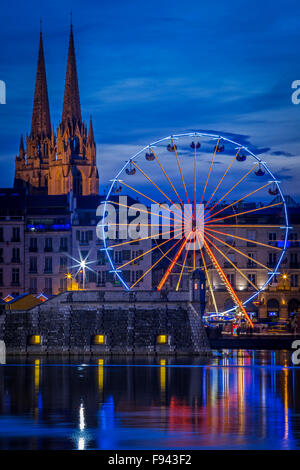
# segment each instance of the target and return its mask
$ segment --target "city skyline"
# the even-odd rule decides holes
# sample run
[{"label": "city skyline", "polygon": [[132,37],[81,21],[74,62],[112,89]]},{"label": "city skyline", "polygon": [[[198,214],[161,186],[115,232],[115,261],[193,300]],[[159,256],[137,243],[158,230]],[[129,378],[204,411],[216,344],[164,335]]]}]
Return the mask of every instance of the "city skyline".
[{"label": "city skyline", "polygon": [[[99,7],[93,4],[93,22],[85,11],[80,11],[78,2],[73,2],[72,7],[82,113],[86,122],[92,114],[97,148],[97,163],[100,168],[100,189],[104,189],[124,161],[143,146],[156,139],[175,132],[199,129],[222,133],[252,147],[257,153],[264,156],[283,183],[283,190],[295,197],[299,196],[297,185],[299,158],[298,124],[300,120],[300,109],[291,102],[291,84],[300,72],[296,59],[300,52],[296,40],[296,23],[293,19],[296,10],[283,11],[278,21],[278,5],[272,5],[272,10],[264,8],[258,20],[256,9],[239,18],[240,28],[236,27],[234,20],[241,11],[239,6],[230,18],[222,4],[213,14],[210,6],[200,6],[193,2],[190,9],[183,11],[178,2],[172,3],[172,11],[164,3],[156,16],[149,6],[137,7],[136,1],[129,6],[119,2],[117,10],[106,5]],[[41,7],[40,2],[31,2],[34,12],[30,15],[24,13],[21,3],[17,15],[28,17],[26,35],[20,47],[19,34],[12,36],[6,31],[12,21],[10,7],[6,6],[7,21],[0,35],[5,35],[7,47],[3,52],[1,77],[7,84],[7,104],[0,107],[1,138],[0,167],[6,170],[0,178],[0,186],[12,186],[15,156],[18,150],[20,134],[30,132],[30,127],[41,16],[42,21],[51,118],[54,129],[61,117],[71,8],[65,3],[64,12],[53,22],[59,6],[55,1],[50,8]],[[211,31],[209,26],[213,20],[219,26]],[[205,46],[198,50],[198,40]],[[226,61],[231,60],[231,67],[226,67]],[[230,37],[225,36],[230,29]]]}]

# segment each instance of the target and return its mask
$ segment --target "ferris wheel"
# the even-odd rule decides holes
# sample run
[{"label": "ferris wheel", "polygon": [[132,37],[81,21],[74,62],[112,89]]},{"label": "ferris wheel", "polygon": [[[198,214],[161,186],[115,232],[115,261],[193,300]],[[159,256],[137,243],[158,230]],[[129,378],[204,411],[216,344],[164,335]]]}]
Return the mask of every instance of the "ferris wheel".
[{"label": "ferris wheel", "polygon": [[[255,299],[279,273],[279,267],[286,251],[289,227],[286,203],[280,185],[280,181],[276,179],[266,162],[244,145],[221,135],[216,135],[203,132],[189,132],[163,138],[146,146],[126,161],[121,169],[112,180],[104,202],[103,212],[107,213],[110,205],[117,209],[117,216],[109,225],[115,235],[114,239],[107,237],[108,224],[102,224],[104,246],[111,268],[111,273],[126,290],[133,290],[145,285],[145,280],[150,276],[152,288],[159,291],[166,289],[172,279],[174,290],[180,290],[188,274],[200,267],[205,273],[209,294],[215,312],[220,315],[236,312],[252,324],[246,309],[247,304]],[[228,309],[218,304],[217,293],[222,287],[228,294],[232,304]],[[275,244],[266,239],[266,230],[279,230],[280,238]],[[128,277],[129,267],[143,263],[143,270],[135,270],[135,277]],[[249,266],[258,270],[259,279],[249,272]],[[265,260],[266,250],[270,255],[271,263]],[[124,209],[129,220],[124,220]],[[126,257],[119,256],[125,249]],[[132,249],[139,244],[142,249]],[[134,236],[129,230],[134,227]],[[240,282],[233,281],[234,275]]]}]

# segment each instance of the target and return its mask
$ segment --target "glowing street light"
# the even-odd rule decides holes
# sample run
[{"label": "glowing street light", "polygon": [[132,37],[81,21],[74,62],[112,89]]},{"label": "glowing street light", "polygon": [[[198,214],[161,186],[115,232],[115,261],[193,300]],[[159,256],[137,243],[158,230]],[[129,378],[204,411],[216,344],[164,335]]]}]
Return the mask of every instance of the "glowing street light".
[{"label": "glowing street light", "polygon": [[[79,259],[77,259],[69,255],[69,256],[76,264],[70,267],[73,268],[77,268],[77,270],[74,277],[78,276],[77,275],[82,273],[82,285],[83,289],[85,289],[86,271],[87,270],[91,270],[89,271],[96,272],[92,268],[87,265],[97,262],[94,260],[88,261],[88,260],[90,253],[90,251],[85,258],[83,258],[80,249],[78,248],[79,255]],[[72,279],[72,275],[71,273],[71,277]]]}]

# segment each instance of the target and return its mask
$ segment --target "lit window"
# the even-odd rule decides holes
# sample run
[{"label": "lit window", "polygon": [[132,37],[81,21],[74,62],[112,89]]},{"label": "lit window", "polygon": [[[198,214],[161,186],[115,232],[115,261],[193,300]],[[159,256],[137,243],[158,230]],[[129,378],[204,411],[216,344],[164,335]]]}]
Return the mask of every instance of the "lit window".
[{"label": "lit window", "polygon": [[167,344],[168,342],[168,335],[158,335],[157,338],[157,343],[160,344]]},{"label": "lit window", "polygon": [[30,335],[29,343],[32,345],[40,345],[41,343],[41,336],[39,335],[32,335],[31,337]]},{"label": "lit window", "polygon": [[98,334],[94,336],[94,344],[105,344],[105,336],[106,335]]}]

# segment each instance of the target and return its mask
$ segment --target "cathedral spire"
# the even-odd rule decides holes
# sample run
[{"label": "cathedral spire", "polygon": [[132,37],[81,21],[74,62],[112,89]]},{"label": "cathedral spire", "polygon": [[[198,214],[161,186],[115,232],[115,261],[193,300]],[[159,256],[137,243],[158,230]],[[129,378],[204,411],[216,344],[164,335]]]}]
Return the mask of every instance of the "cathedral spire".
[{"label": "cathedral spire", "polygon": [[92,122],[92,118],[90,116],[90,122],[88,136],[88,143],[92,145],[94,142],[94,135]]},{"label": "cathedral spire", "polygon": [[65,87],[63,109],[62,120],[63,124],[70,122],[81,122],[81,112],[79,92],[76,63],[72,22],[71,24],[70,31],[69,47]]},{"label": "cathedral spire", "polygon": [[19,158],[24,159],[25,155],[25,151],[23,139],[23,135],[22,134],[20,139],[19,154]]},{"label": "cathedral spire", "polygon": [[50,115],[49,106],[47,85],[45,65],[43,45],[42,33],[40,30],[40,35],[39,50],[38,59],[35,88],[33,109],[31,131],[31,136],[45,137],[49,137],[51,134]]}]

